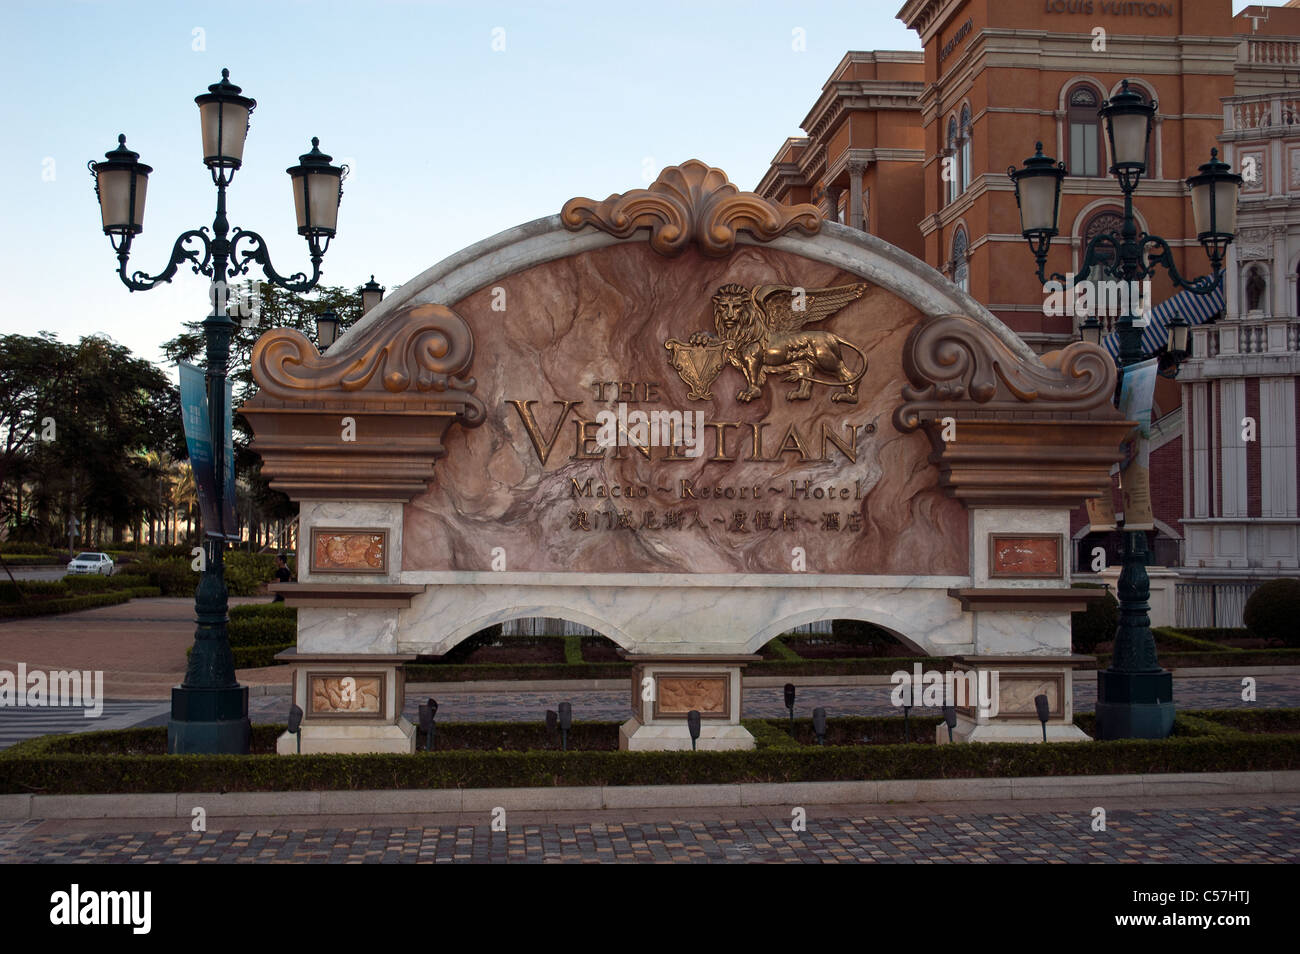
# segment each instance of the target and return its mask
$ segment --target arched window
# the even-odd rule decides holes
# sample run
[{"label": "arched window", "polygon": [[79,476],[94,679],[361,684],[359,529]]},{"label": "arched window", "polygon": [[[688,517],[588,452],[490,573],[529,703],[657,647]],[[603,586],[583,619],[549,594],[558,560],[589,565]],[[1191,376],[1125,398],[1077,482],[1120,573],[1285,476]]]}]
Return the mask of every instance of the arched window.
[{"label": "arched window", "polygon": [[[1083,225],[1083,230],[1080,234],[1079,260],[1082,261],[1088,250],[1088,243],[1105,231],[1117,237],[1125,225],[1125,213],[1116,209],[1100,209],[1093,213]],[[1103,262],[1113,256],[1112,248],[1106,246],[1098,252]],[[1095,274],[1091,281],[1099,281],[1110,276],[1103,274]],[[1079,281],[1089,276],[1079,275]]]},{"label": "arched window", "polygon": [[969,186],[972,176],[971,145],[971,113],[968,105],[964,105],[961,112],[960,127],[960,191],[964,192]]},{"label": "arched window", "polygon": [[967,234],[964,227],[959,226],[954,234],[952,245],[952,281],[965,291],[969,292],[969,274],[967,258],[968,242]]},{"label": "arched window", "polygon": [[956,117],[950,117],[947,128],[947,143],[945,153],[945,161],[942,165],[948,203],[954,202],[958,194],[958,176],[955,167],[958,160],[957,153],[958,128]]},{"label": "arched window", "polygon": [[1253,265],[1248,270],[1245,282],[1246,309],[1247,313],[1263,310],[1266,302],[1267,280],[1264,270],[1261,266]]},{"label": "arched window", "polygon": [[1101,122],[1098,113],[1101,97],[1091,85],[1081,84],[1072,88],[1067,95],[1067,120],[1069,132],[1069,174],[1075,176],[1097,177],[1104,174]]}]

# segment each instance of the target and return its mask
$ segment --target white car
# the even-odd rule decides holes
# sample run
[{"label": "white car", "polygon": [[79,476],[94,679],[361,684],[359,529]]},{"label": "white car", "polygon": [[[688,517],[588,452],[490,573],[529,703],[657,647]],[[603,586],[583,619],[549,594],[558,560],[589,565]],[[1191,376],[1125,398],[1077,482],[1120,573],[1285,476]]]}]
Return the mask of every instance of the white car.
[{"label": "white car", "polygon": [[108,554],[100,552],[84,552],[77,555],[67,566],[67,574],[97,574],[108,576],[112,574],[114,567],[114,562]]}]

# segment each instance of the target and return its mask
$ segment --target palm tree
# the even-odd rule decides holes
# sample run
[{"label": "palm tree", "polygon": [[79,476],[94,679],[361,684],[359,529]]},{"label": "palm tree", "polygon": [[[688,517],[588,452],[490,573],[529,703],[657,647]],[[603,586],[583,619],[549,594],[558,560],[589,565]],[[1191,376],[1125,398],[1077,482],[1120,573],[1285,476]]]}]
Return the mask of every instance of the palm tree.
[{"label": "palm tree", "polygon": [[173,499],[178,506],[184,506],[186,519],[186,540],[192,535],[192,522],[194,512],[198,505],[198,495],[192,468],[188,461],[178,462],[176,469],[176,475],[173,493]]}]

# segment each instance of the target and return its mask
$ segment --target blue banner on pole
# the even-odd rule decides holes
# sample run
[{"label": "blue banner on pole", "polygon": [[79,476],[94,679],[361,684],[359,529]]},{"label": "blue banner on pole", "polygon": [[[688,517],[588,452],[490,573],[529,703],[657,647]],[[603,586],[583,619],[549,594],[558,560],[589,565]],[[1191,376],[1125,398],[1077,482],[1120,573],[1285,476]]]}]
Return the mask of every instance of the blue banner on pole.
[{"label": "blue banner on pole", "polygon": [[[198,496],[205,536],[235,538],[233,443],[230,414],[232,395],[231,381],[226,381],[226,430],[224,444],[223,478],[224,493],[219,496],[215,468],[215,450],[211,432],[211,420],[206,376],[202,369],[186,363],[179,363],[180,379],[180,394],[186,442]],[[218,511],[219,498],[222,505]]]}]

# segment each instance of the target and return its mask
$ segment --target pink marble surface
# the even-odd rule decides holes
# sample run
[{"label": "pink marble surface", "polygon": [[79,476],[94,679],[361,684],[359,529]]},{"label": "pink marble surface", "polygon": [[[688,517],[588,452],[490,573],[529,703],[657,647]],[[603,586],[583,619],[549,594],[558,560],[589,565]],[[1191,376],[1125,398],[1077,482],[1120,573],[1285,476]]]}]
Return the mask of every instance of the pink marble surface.
[{"label": "pink marble surface", "polygon": [[[939,491],[925,436],[897,432],[890,421],[903,384],[900,348],[920,312],[876,286],[833,316],[808,328],[831,331],[864,350],[868,363],[857,404],[831,402],[832,388],[814,384],[810,401],[787,401],[792,384],[770,375],[760,397],[747,404],[736,400],[745,383],[739,370],[727,365],[712,385],[712,401],[688,401],[688,387],[669,364],[664,340],[714,330],[712,295],[725,283],[794,285],[809,289],[850,284],[855,277],[829,266],[768,248],[746,246],[724,260],[706,259],[691,250],[671,260],[633,242],[530,268],[499,283],[505,298],[487,287],[453,305],[473,329],[476,353],[471,371],[489,411],[487,421],[477,429],[452,428],[430,489],[405,507],[404,570],[489,570],[498,546],[509,571],[636,572],[791,572],[794,547],[804,548],[808,573],[966,574],[968,512]],[[658,401],[628,405],[628,409],[704,411],[706,420],[742,423],[726,430],[725,453],[736,461],[712,461],[718,430],[707,427],[704,458],[667,461],[656,447],[649,462],[633,449],[608,450],[602,460],[575,459],[579,416],[592,420],[598,411],[618,407],[611,388],[597,401],[593,381],[654,382]],[[843,439],[857,425],[856,463],[828,443],[826,460],[805,460],[794,450],[776,453],[791,423],[799,429],[813,458],[822,457],[822,423]],[[542,438],[550,438],[564,401],[575,401],[544,466],[511,400],[530,401]],[[583,485],[645,488],[647,497],[632,500],[574,497],[573,478]],[[791,480],[817,488],[849,489],[849,499],[790,499]],[[733,499],[682,499],[682,479],[700,487],[733,487]],[[762,422],[763,460],[753,461],[751,422]],[[672,511],[682,512],[681,529],[662,529]],[[766,512],[773,529],[754,529]],[[846,351],[845,362],[856,371],[858,357]]]}]

